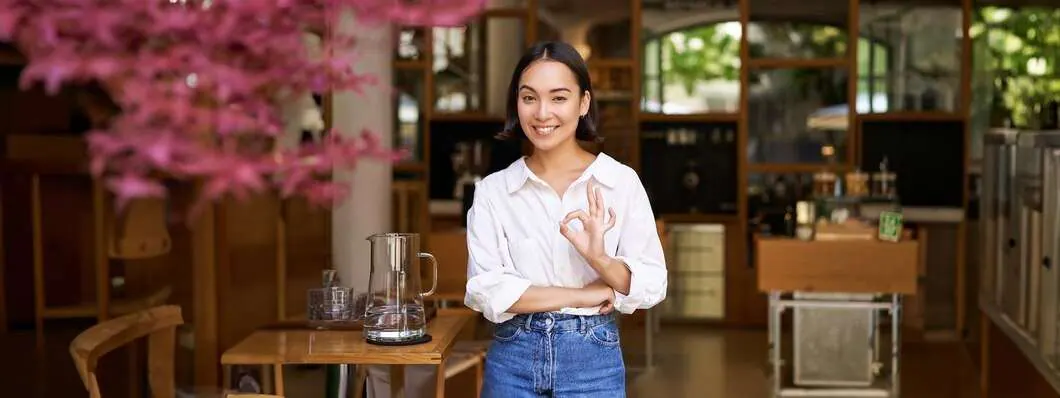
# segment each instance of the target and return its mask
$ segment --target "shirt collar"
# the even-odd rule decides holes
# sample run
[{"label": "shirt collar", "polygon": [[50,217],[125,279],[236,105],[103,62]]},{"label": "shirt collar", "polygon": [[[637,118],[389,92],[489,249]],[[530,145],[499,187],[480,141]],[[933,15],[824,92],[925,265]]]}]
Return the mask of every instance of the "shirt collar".
[{"label": "shirt collar", "polygon": [[[609,188],[614,188],[617,183],[620,163],[606,154],[601,152],[574,183],[576,184],[590,177],[594,178],[601,184]],[[532,179],[540,181],[527,166],[525,161],[526,157],[522,157],[512,164],[512,169],[507,175],[506,181],[509,194],[517,191],[525,185],[526,181]]]}]

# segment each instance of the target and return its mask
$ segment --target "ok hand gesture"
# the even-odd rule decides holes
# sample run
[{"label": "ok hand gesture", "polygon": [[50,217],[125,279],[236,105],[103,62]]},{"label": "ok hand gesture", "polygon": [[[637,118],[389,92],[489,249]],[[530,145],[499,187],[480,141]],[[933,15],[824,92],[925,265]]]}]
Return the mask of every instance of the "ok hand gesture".
[{"label": "ok hand gesture", "polygon": [[[616,214],[613,208],[607,208],[608,219],[605,223],[604,200],[599,187],[590,179],[587,185],[588,207],[588,214],[583,210],[573,211],[567,215],[560,225],[560,233],[569,240],[580,254],[589,262],[606,255],[604,244],[604,234],[616,225]],[[574,231],[568,225],[573,219],[578,219],[583,227],[581,231]]]}]

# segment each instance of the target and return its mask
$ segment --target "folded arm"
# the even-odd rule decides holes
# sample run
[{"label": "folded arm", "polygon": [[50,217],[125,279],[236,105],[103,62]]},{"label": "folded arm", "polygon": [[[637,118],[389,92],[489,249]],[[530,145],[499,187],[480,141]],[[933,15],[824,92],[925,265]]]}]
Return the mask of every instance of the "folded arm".
[{"label": "folded arm", "polygon": [[469,308],[482,313],[490,322],[501,323],[521,313],[547,312],[569,307],[590,307],[601,304],[609,298],[610,291],[598,287],[570,288],[532,286],[530,281],[518,273],[511,264],[506,264],[505,259],[510,257],[503,239],[504,233],[495,214],[495,210],[486,193],[476,188],[473,204],[468,213],[467,232],[467,242],[469,254],[465,303]]},{"label": "folded arm", "polygon": [[638,309],[648,309],[665,299],[668,282],[664,253],[651,206],[643,186],[634,172],[631,183],[633,191],[624,212],[626,219],[621,228],[616,255],[595,259],[590,263],[606,283],[616,290],[615,309],[623,313],[631,313]]}]

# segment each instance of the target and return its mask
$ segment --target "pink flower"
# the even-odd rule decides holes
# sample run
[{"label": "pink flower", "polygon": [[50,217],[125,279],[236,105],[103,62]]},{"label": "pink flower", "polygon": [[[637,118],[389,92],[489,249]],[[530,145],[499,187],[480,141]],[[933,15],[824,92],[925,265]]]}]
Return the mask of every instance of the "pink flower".
[{"label": "pink flower", "polygon": [[[361,92],[367,84],[378,84],[375,77],[354,72],[349,56],[310,59],[303,37],[307,27],[334,24],[345,9],[353,9],[359,23],[385,22],[408,26],[457,25],[481,11],[485,0],[277,0],[267,1],[201,0],[0,0],[0,41],[13,41],[29,61],[20,80],[22,88],[41,83],[48,92],[55,93],[65,84],[98,81],[123,110],[106,128],[87,134],[91,173],[103,179],[122,205],[133,198],[162,196],[167,192],[157,176],[197,180],[206,184],[198,204],[230,195],[239,197],[276,188],[283,196],[301,195],[320,205],[342,198],[351,189],[323,178],[336,167],[354,168],[360,160],[395,162],[407,154],[402,150],[391,150],[367,130],[356,137],[342,137],[333,131],[326,141],[279,152],[272,142],[282,130],[281,110],[283,94],[331,90]],[[323,40],[323,55],[338,51],[347,54],[359,44],[350,37],[337,35]]]}]

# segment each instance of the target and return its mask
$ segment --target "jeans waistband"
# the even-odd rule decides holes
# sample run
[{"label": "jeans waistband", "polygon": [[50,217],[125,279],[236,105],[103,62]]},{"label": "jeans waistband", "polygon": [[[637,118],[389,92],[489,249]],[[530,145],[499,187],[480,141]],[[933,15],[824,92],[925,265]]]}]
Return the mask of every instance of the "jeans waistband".
[{"label": "jeans waistband", "polygon": [[534,313],[517,315],[512,321],[520,322],[522,327],[528,330],[550,331],[578,331],[583,332],[596,326],[614,321],[614,313],[603,315],[576,315],[548,312],[546,313]]}]

